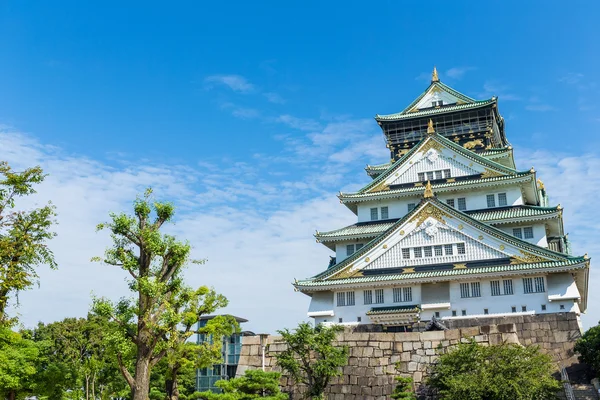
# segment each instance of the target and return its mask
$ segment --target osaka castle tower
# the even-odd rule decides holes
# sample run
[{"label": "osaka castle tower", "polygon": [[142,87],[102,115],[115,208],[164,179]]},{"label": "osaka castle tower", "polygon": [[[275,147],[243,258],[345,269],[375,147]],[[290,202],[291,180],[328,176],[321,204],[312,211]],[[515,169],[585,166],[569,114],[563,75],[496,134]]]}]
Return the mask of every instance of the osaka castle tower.
[{"label": "osaka castle tower", "polygon": [[546,189],[533,168],[522,171],[516,169],[512,147],[505,136],[505,122],[498,110],[498,99],[476,100],[458,92],[440,81],[434,68],[430,86],[400,113],[374,116],[385,137],[392,160],[384,164],[366,166],[366,172],[373,180],[356,192],[338,194],[341,203],[358,217],[355,224],[315,235],[318,242],[335,252],[327,269],[311,278],[293,282],[296,290],[312,297],[307,315],[319,323],[380,325],[389,331],[414,330],[416,322],[519,315],[571,312],[578,314],[586,311],[590,260],[587,255],[573,256],[563,226],[563,211],[561,205],[551,205]]}]

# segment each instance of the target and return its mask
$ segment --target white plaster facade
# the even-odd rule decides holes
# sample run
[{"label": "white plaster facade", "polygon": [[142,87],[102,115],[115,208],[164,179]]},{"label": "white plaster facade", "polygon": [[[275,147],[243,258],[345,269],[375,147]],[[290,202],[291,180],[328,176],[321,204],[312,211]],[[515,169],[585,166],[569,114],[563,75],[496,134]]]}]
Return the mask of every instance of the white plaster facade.
[{"label": "white plaster facade", "polygon": [[[419,305],[422,309],[419,315],[421,320],[429,320],[438,313],[440,319],[485,317],[518,314],[533,314],[563,312],[580,312],[577,301],[581,297],[572,276],[566,272],[560,274],[516,276],[454,281],[449,281],[448,302],[440,301],[435,303],[422,301],[422,286],[431,284],[418,283],[410,285],[401,285],[352,288],[314,293],[309,308],[309,314],[314,317],[316,323],[366,324],[372,323],[367,313],[374,307],[386,307],[408,305]],[[544,277],[544,292],[525,293],[523,278],[534,278]],[[509,278],[512,282],[513,294],[492,296],[491,281],[500,281],[500,285]],[[460,283],[480,282],[480,296],[467,298],[461,297]],[[384,303],[364,304],[364,291],[382,289],[384,293]],[[412,302],[394,302],[393,288],[411,287]],[[336,302],[337,293],[354,292],[355,305],[338,306]]]}]

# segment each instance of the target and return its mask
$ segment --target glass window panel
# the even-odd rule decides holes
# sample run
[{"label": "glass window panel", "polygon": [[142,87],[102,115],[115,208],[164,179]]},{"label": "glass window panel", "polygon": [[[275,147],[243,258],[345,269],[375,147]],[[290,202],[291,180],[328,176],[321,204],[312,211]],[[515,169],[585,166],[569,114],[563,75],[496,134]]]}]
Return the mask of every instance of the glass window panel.
[{"label": "glass window panel", "polygon": [[381,219],[388,219],[388,210],[389,210],[387,206],[385,207],[381,207]]},{"label": "glass window panel", "polygon": [[435,257],[436,256],[442,256],[443,254],[443,247],[440,245],[436,245],[438,246],[434,246]]},{"label": "glass window panel", "polygon": [[407,287],[403,288],[403,300],[404,302],[408,302],[412,301],[412,288],[410,287]]},{"label": "glass window panel", "polygon": [[354,245],[352,244],[348,245],[346,247],[347,256],[349,256],[353,254],[354,252]]},{"label": "glass window panel", "polygon": [[364,298],[364,303],[365,305],[372,304],[372,298],[373,298],[372,294],[372,290],[366,290],[363,292]]},{"label": "glass window panel", "polygon": [[370,211],[371,216],[371,220],[378,220],[378,208],[371,208]]},{"label": "glass window panel", "polygon": [[414,249],[414,254],[415,258],[422,258],[422,248],[418,247],[417,247],[415,248]]},{"label": "glass window panel", "polygon": [[522,239],[523,237],[521,228],[513,228],[513,236],[518,237],[516,238]]},{"label": "glass window panel", "polygon": [[466,254],[465,243],[457,243],[457,254]]},{"label": "glass window panel", "polygon": [[447,255],[453,255],[453,248],[452,244],[446,244],[448,245],[444,245],[445,253]]},{"label": "glass window panel", "polygon": [[447,199],[446,202],[449,206],[454,207],[455,207],[455,203],[454,199]]},{"label": "glass window panel", "polygon": [[433,256],[432,247],[430,246],[428,246],[423,248],[424,250],[424,256],[427,257],[431,257]]},{"label": "glass window panel", "polygon": [[506,279],[508,280],[503,280],[504,294],[505,295],[512,295],[513,293],[513,283],[511,279]]},{"label": "glass window panel", "polygon": [[403,259],[410,259],[410,249],[408,248],[403,248],[402,251],[402,255]]},{"label": "glass window panel", "polygon": [[492,194],[490,194],[486,196],[487,203],[487,207],[490,208],[495,207],[495,196]]},{"label": "glass window panel", "polygon": [[466,198],[458,198],[458,209],[462,211],[466,210],[467,209],[466,204]]},{"label": "glass window panel", "polygon": [[507,197],[506,193],[499,193],[498,196],[498,202],[499,206],[506,206],[507,204]]},{"label": "glass window panel", "polygon": [[523,230],[523,235],[525,239],[531,239],[534,237],[533,232],[533,228],[531,227],[524,227]]}]

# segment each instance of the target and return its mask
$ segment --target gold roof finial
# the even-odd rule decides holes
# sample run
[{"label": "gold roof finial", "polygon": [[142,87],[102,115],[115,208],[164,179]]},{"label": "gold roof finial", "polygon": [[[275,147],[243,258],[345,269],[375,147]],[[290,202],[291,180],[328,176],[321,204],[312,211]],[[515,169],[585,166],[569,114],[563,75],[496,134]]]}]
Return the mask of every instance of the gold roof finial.
[{"label": "gold roof finial", "polygon": [[432,119],[429,119],[427,131],[427,134],[431,134],[435,133],[435,129],[434,128]]},{"label": "gold roof finial", "polygon": [[537,182],[538,188],[542,190],[545,190],[545,186],[541,179],[538,179]]},{"label": "gold roof finial", "polygon": [[430,198],[434,197],[431,184],[429,180],[428,179],[425,189],[424,194],[424,198]]},{"label": "gold roof finial", "polygon": [[439,82],[439,79],[437,70],[435,66],[434,65],[434,69],[433,69],[431,82]]}]

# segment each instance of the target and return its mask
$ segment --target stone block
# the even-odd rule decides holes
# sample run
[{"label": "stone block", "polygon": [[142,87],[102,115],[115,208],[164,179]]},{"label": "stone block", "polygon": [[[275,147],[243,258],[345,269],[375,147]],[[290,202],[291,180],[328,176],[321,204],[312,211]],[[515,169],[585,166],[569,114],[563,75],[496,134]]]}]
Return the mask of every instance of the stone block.
[{"label": "stone block", "polygon": [[400,359],[402,361],[410,361],[411,359],[411,353],[407,351],[402,353],[401,352]]},{"label": "stone block", "polygon": [[396,340],[399,340],[403,342],[408,342],[408,341],[412,342],[419,341],[420,339],[420,333],[418,332],[406,332],[404,333],[398,333],[397,336]]},{"label": "stone block", "polygon": [[448,330],[444,331],[444,335],[446,340],[456,340],[460,338],[460,330],[456,329],[451,329],[453,330]]},{"label": "stone block", "polygon": [[486,342],[488,339],[488,335],[484,335],[486,334],[482,335],[478,335],[474,337],[475,341],[479,343],[484,342]]},{"label": "stone block", "polygon": [[432,344],[431,341],[425,341],[423,344],[423,348],[426,349],[430,349],[432,348]]},{"label": "stone block", "polygon": [[418,342],[412,342],[412,345],[413,349],[422,349],[423,347],[423,343],[420,341],[416,341]]},{"label": "stone block", "polygon": [[405,351],[409,351],[413,350],[412,342],[405,342],[401,345],[403,345],[403,350]]},{"label": "stone block", "polygon": [[497,326],[499,332],[502,333],[517,332],[516,327],[514,323],[510,324],[502,324]]},{"label": "stone block", "polygon": [[418,371],[413,374],[413,378],[414,382],[419,383],[421,382],[423,377],[423,373]]},{"label": "stone block", "polygon": [[512,332],[508,333],[502,333],[502,340],[507,343],[511,343],[518,344],[520,343],[516,333]]},{"label": "stone block", "polygon": [[461,328],[460,333],[461,333],[461,337],[472,337],[477,335],[480,333],[479,328],[480,327],[469,327],[465,328]]},{"label": "stone block", "polygon": [[383,355],[383,351],[381,349],[375,348],[373,351],[373,357],[382,357]]},{"label": "stone block", "polygon": [[569,332],[567,331],[554,331],[553,333],[554,341],[558,343],[561,343],[569,341]]},{"label": "stone block", "polygon": [[436,353],[437,352],[433,349],[428,349],[424,351],[427,356],[435,355]]},{"label": "stone block", "polygon": [[403,347],[402,342],[394,342],[393,344],[393,348],[395,352],[401,352],[403,351]]},{"label": "stone block", "polygon": [[421,335],[421,341],[441,340],[445,339],[445,331],[430,331],[428,332],[422,332]]},{"label": "stone block", "polygon": [[417,370],[417,362],[414,362],[412,361],[408,363],[408,371],[413,372]]},{"label": "stone block", "polygon": [[365,357],[372,357],[373,355],[373,348],[369,346],[370,347],[366,347],[363,349],[363,353],[362,356]]}]

